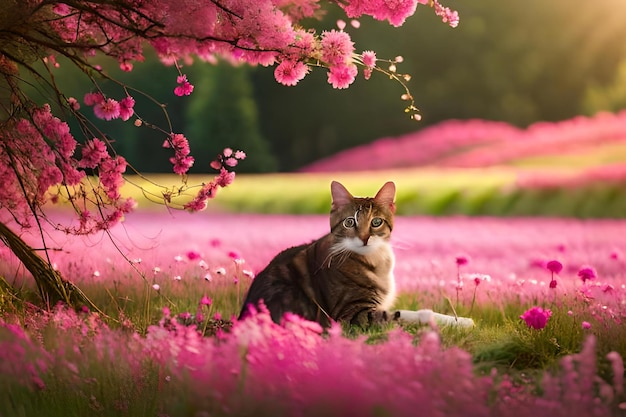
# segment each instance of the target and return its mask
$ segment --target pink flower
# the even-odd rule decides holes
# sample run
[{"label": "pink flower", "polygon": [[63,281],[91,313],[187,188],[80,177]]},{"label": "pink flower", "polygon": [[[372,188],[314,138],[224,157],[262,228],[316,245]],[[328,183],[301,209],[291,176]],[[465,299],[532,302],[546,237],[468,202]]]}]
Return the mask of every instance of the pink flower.
[{"label": "pink flower", "polygon": [[376,56],[375,52],[371,51],[364,51],[362,54],[362,60],[363,64],[367,67],[372,68],[376,66]]},{"label": "pink flower", "polygon": [[358,71],[355,65],[343,65],[339,66],[335,66],[331,67],[328,73],[328,82],[336,89],[343,89],[348,88],[350,84],[354,81]]},{"label": "pink flower", "polygon": [[73,111],[76,111],[80,109],[80,105],[77,99],[73,97],[69,97],[68,100],[68,104]]},{"label": "pink flower", "polygon": [[457,256],[456,258],[456,262],[457,266],[460,266],[465,265],[469,263],[469,257],[465,256]]},{"label": "pink flower", "polygon": [[559,261],[555,260],[550,260],[546,265],[547,269],[553,273],[557,273],[556,274],[560,273],[563,267],[563,266]]},{"label": "pink flower", "polygon": [[322,34],[321,46],[322,50],[322,60],[331,66],[345,65],[349,63],[354,49],[354,45],[349,36],[346,32],[332,30],[330,31],[324,31]]},{"label": "pink flower", "polygon": [[186,253],[187,258],[191,261],[202,258],[201,257],[201,255],[199,252],[192,250],[191,250]]},{"label": "pink flower", "polygon": [[238,160],[236,158],[230,157],[225,159],[224,164],[229,167],[234,167],[238,164]]},{"label": "pink flower", "polygon": [[123,121],[127,121],[134,114],[134,110],[133,108],[135,104],[135,100],[132,97],[128,96],[126,97],[120,101],[120,117]]},{"label": "pink flower", "polygon": [[94,92],[85,94],[83,99],[84,103],[88,106],[92,106],[96,104],[100,103],[104,101],[104,96],[99,92]]},{"label": "pink flower", "polygon": [[82,168],[95,168],[104,160],[109,157],[106,146],[104,142],[96,138],[86,141],[82,148],[82,158],[77,165]]},{"label": "pink flower", "polygon": [[201,300],[199,305],[208,306],[212,305],[212,299],[204,295]]},{"label": "pink flower", "polygon": [[222,168],[219,175],[217,176],[216,181],[217,185],[221,187],[225,187],[231,184],[234,180],[235,176],[235,172],[230,172],[223,168]]},{"label": "pink flower", "polygon": [[524,320],[528,326],[537,329],[543,329],[546,325],[548,320],[552,314],[551,310],[538,307],[532,307],[519,317]]},{"label": "pink flower", "polygon": [[125,72],[131,72],[133,68],[133,64],[130,62],[122,62],[119,67],[120,67],[121,70]]},{"label": "pink flower", "polygon": [[434,0],[434,6],[435,12],[437,16],[441,17],[443,22],[454,28],[458,26],[459,22],[459,16],[457,11],[452,10],[447,7],[442,6],[437,0]]},{"label": "pink flower", "polygon": [[246,153],[243,151],[239,150],[235,152],[235,158],[239,160],[244,160],[246,157]]},{"label": "pink flower", "polygon": [[193,92],[194,86],[188,82],[186,75],[182,74],[177,77],[177,83],[179,84],[174,90],[174,94],[178,96],[189,95]]},{"label": "pink flower", "polygon": [[299,61],[295,62],[293,61],[285,60],[280,63],[276,68],[274,72],[275,79],[280,83],[287,86],[294,86],[301,80],[305,77],[308,72],[308,67],[303,63]]},{"label": "pink flower", "polygon": [[231,259],[236,260],[242,259],[241,255],[238,252],[234,251],[230,251],[229,250],[228,255]]},{"label": "pink flower", "polygon": [[591,328],[592,327],[590,323],[586,321],[583,321],[581,324],[582,329],[586,330]]},{"label": "pink flower", "polygon": [[557,281],[554,279],[552,279],[549,285],[549,288],[553,289],[557,287]]},{"label": "pink flower", "polygon": [[173,148],[175,152],[174,156],[170,158],[170,161],[173,165],[173,170],[176,174],[181,175],[185,174],[193,165],[195,161],[193,157],[189,155],[190,151],[188,141],[184,135],[172,133],[169,138],[165,140],[162,146],[165,148]]},{"label": "pink flower", "polygon": [[589,266],[584,266],[578,271],[578,275],[584,283],[588,280],[592,280],[596,278],[597,277],[595,269]]},{"label": "pink flower", "polygon": [[120,105],[115,99],[110,98],[97,103],[94,106],[94,113],[98,118],[103,119],[108,121],[120,117]]}]

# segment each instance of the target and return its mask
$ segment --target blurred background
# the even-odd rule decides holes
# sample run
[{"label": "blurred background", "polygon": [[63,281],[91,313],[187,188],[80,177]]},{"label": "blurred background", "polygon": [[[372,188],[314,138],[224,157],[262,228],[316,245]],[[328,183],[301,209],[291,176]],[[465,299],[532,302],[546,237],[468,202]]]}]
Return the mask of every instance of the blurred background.
[{"label": "blurred background", "polygon": [[[422,6],[400,29],[363,17],[360,29],[348,28],[357,48],[374,49],[380,58],[405,57],[397,69],[412,76],[409,86],[423,115],[422,122],[412,122],[403,112],[402,87],[376,72],[368,82],[361,77],[348,90],[334,90],[326,81],[326,71],[316,69],[295,87],[283,87],[274,80],[273,68],[232,67],[225,64],[214,66],[198,62],[182,69],[196,88],[190,97],[177,97],[172,94],[177,74],[174,68],[155,64],[153,56],[136,65],[131,73],[123,73],[114,67],[106,68],[109,73],[124,82],[152,95],[155,99],[166,104],[176,132],[185,132],[197,161],[191,172],[211,172],[208,163],[226,146],[245,150],[250,158],[239,167],[239,172],[295,171],[312,162],[343,150],[381,138],[415,132],[445,120],[478,118],[506,122],[522,128],[538,121],[559,121],[579,115],[592,115],[600,111],[616,111],[626,107],[626,3],[622,0],[550,0],[503,1],[495,0],[450,0],[445,4],[459,11],[462,23],[455,30],[447,26],[429,9]],[[168,152],[155,145],[154,131],[118,121],[106,124],[106,130],[116,141],[116,146],[138,170],[146,172],[169,172]],[[56,74],[58,82],[79,97],[91,86],[67,67]],[[164,120],[160,107],[137,98],[142,117],[157,122]],[[334,28],[341,15],[337,7],[330,5],[325,19],[317,24],[319,30]],[[114,94],[122,94],[120,86],[105,82],[103,86]]]}]

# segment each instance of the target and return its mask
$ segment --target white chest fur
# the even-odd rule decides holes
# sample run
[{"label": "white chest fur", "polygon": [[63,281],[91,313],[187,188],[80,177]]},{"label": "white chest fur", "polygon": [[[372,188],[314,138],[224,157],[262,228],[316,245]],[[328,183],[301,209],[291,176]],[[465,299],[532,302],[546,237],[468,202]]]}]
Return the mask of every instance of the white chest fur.
[{"label": "white chest fur", "polygon": [[381,283],[383,287],[386,287],[387,291],[380,304],[380,310],[389,311],[394,304],[396,297],[396,285],[393,271],[395,263],[395,258],[391,247],[388,242],[386,242],[378,247],[376,252],[366,256],[367,258],[374,257],[379,259],[371,259],[372,263],[377,266],[377,274],[383,281]]},{"label": "white chest fur", "polygon": [[373,236],[371,236],[366,246],[360,239],[355,237],[343,239],[331,247],[331,254],[338,254],[346,251],[355,253],[365,257],[369,263],[375,266],[375,272],[378,279],[380,280],[379,285],[386,290],[379,307],[380,310],[389,310],[394,304],[396,297],[396,286],[393,271],[395,263],[395,258],[391,246],[387,240]]}]

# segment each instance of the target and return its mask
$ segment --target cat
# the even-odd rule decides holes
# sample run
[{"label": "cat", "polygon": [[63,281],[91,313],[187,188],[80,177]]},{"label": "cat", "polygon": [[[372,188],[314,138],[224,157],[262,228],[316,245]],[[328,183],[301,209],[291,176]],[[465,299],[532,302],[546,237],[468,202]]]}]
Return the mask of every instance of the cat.
[{"label": "cat", "polygon": [[347,189],[337,181],[332,181],[331,188],[330,232],[318,240],[282,251],[253,280],[244,302],[239,318],[244,319],[250,312],[251,305],[257,307],[261,300],[269,311],[273,321],[278,323],[287,311],[326,327],[333,321],[346,322],[362,326],[388,320],[387,313],[395,301],[396,289],[393,273],[395,260],[390,241],[394,221],[396,188],[393,182],[386,182],[374,197],[353,197]]}]

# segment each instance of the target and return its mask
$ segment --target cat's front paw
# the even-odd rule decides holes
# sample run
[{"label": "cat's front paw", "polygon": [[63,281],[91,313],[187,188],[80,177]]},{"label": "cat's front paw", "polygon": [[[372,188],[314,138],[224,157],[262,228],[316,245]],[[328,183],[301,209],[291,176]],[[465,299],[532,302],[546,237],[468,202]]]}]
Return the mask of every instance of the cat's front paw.
[{"label": "cat's front paw", "polygon": [[387,323],[389,320],[389,316],[386,310],[373,310],[369,312],[368,317],[368,322],[370,325],[381,324]]}]

